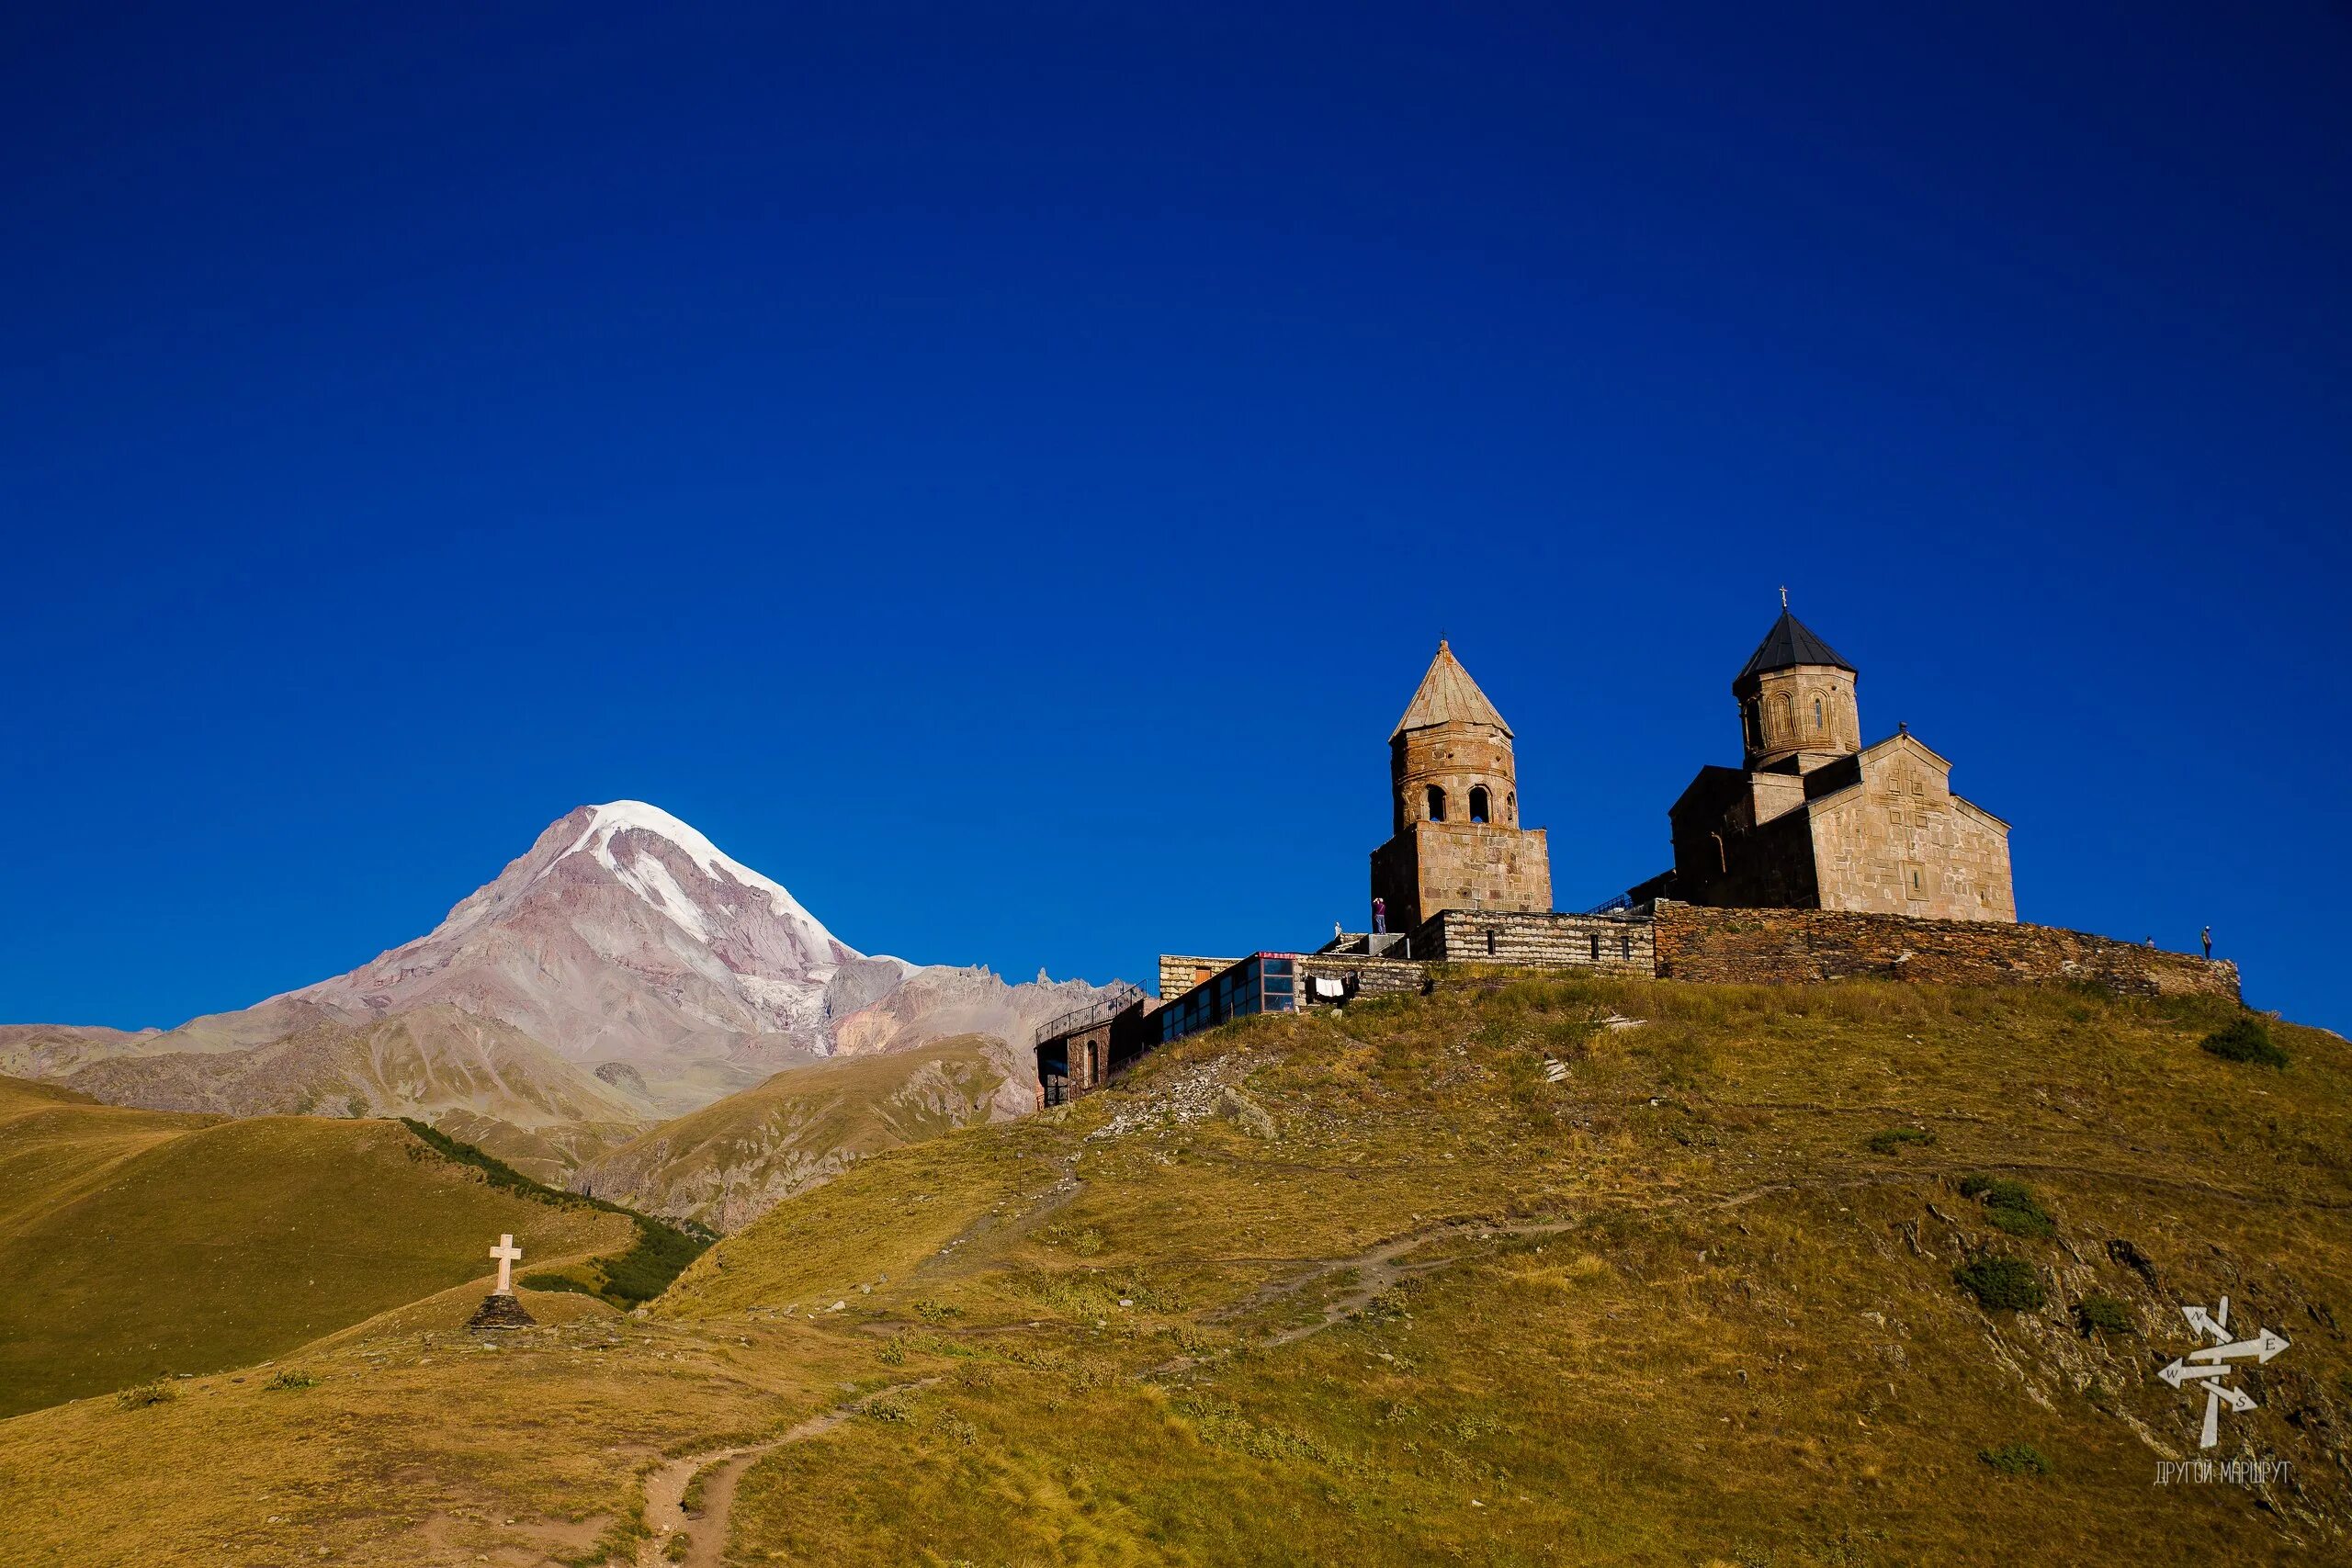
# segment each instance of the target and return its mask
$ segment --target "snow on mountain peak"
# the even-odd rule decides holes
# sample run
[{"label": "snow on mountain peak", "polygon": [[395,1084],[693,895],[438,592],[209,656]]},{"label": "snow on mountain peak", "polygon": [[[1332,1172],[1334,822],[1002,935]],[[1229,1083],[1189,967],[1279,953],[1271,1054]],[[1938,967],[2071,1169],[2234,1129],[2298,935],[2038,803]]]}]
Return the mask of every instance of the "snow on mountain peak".
[{"label": "snow on mountain peak", "polygon": [[703,912],[659,860],[637,854],[625,865],[613,851],[614,839],[629,830],[650,833],[673,845],[714,881],[729,881],[765,895],[779,919],[800,929],[820,953],[842,943],[781,885],[726,855],[698,830],[661,808],[641,801],[625,800],[592,807],[588,822],[572,843],[538,874],[573,854],[585,852],[700,942],[707,944],[713,936]]}]

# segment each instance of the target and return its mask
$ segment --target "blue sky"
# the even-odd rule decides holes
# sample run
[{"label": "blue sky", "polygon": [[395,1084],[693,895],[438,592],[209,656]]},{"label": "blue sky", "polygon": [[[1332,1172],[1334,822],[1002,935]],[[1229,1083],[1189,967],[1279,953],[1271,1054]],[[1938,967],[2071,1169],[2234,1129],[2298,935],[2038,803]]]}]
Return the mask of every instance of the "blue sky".
[{"label": "blue sky", "polygon": [[1584,17],[1550,6],[472,7],[64,7],[9,19],[0,81],[10,243],[0,249],[0,1019],[165,1025],[341,971],[424,931],[575,804],[649,798],[786,884],[853,944],[1010,973],[1148,977],[1154,953],[1298,945],[1363,916],[1366,854],[1387,830],[1385,739],[1442,633],[1517,728],[1524,818],[1549,828],[1558,901],[1583,908],[1667,863],[1665,808],[1700,764],[1737,759],[1729,681],[1790,589],[1799,615],[1859,665],[1865,734],[1911,728],[1955,762],[1954,786],[2009,821],[2023,917],[2188,948],[2208,921],[2258,1005],[2347,1026],[2347,471],[2352,423],[2352,7],[2279,6],[1679,6]]}]

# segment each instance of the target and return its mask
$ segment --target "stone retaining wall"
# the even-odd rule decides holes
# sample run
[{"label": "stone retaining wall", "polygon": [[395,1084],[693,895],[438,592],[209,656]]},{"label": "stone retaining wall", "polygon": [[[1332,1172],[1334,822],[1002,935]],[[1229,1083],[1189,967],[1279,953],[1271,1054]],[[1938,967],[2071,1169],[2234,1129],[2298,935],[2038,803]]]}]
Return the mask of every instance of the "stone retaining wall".
[{"label": "stone retaining wall", "polygon": [[1652,917],[1657,978],[1728,984],[1805,984],[1856,977],[1975,986],[2095,983],[2129,996],[2203,995],[2240,999],[2236,965],[2061,929],[2005,922],[1920,919],[1897,916],[1802,909],[1712,908],[1660,899]]},{"label": "stone retaining wall", "polygon": [[1415,931],[1410,950],[1415,958],[1437,962],[1504,964],[1648,977],[1656,971],[1651,924],[1641,919],[1571,914],[1449,909],[1432,917]]},{"label": "stone retaining wall", "polygon": [[1299,956],[1296,968],[1302,1002],[1309,1005],[1327,1004],[1332,999],[1314,997],[1310,981],[1317,977],[1347,981],[1352,976],[1356,997],[1419,993],[1427,986],[1428,967],[1420,962],[1333,953]]}]

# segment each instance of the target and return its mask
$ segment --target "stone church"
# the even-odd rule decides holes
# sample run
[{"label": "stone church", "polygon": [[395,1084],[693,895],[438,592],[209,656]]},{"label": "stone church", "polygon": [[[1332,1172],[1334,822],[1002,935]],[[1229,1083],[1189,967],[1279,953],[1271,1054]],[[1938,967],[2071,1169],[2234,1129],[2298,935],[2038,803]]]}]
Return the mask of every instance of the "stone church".
[{"label": "stone church", "polygon": [[1953,919],[2016,921],[2007,822],[1951,792],[1951,762],[1900,727],[1894,736],[1861,745],[1854,668],[1787,610],[1782,613],[1733,682],[1746,749],[1741,767],[1704,767],[1669,810],[1675,869],[1634,893],[1716,906],[1818,908]]}]

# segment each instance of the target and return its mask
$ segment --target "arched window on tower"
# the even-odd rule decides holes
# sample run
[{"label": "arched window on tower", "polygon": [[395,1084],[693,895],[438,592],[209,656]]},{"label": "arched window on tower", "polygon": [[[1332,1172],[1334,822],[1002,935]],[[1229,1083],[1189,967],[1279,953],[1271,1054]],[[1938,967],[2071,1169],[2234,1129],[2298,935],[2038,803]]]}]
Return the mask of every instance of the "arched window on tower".
[{"label": "arched window on tower", "polygon": [[1490,801],[1488,792],[1484,785],[1474,785],[1470,793],[1469,801],[1470,820],[1474,823],[1482,824],[1490,821]]},{"label": "arched window on tower", "polygon": [[1789,737],[1793,729],[1791,698],[1784,692],[1775,695],[1772,701],[1768,729],[1768,739],[1776,743]]},{"label": "arched window on tower", "polygon": [[1819,731],[1825,728],[1825,711],[1823,700],[1819,694],[1815,694],[1813,700],[1815,728]]},{"label": "arched window on tower", "polygon": [[1435,822],[1443,822],[1446,818],[1446,806],[1444,793],[1439,785],[1430,785],[1426,792],[1427,819]]},{"label": "arched window on tower", "polygon": [[1516,806],[1515,790],[1506,794],[1504,824],[1515,824]]}]

